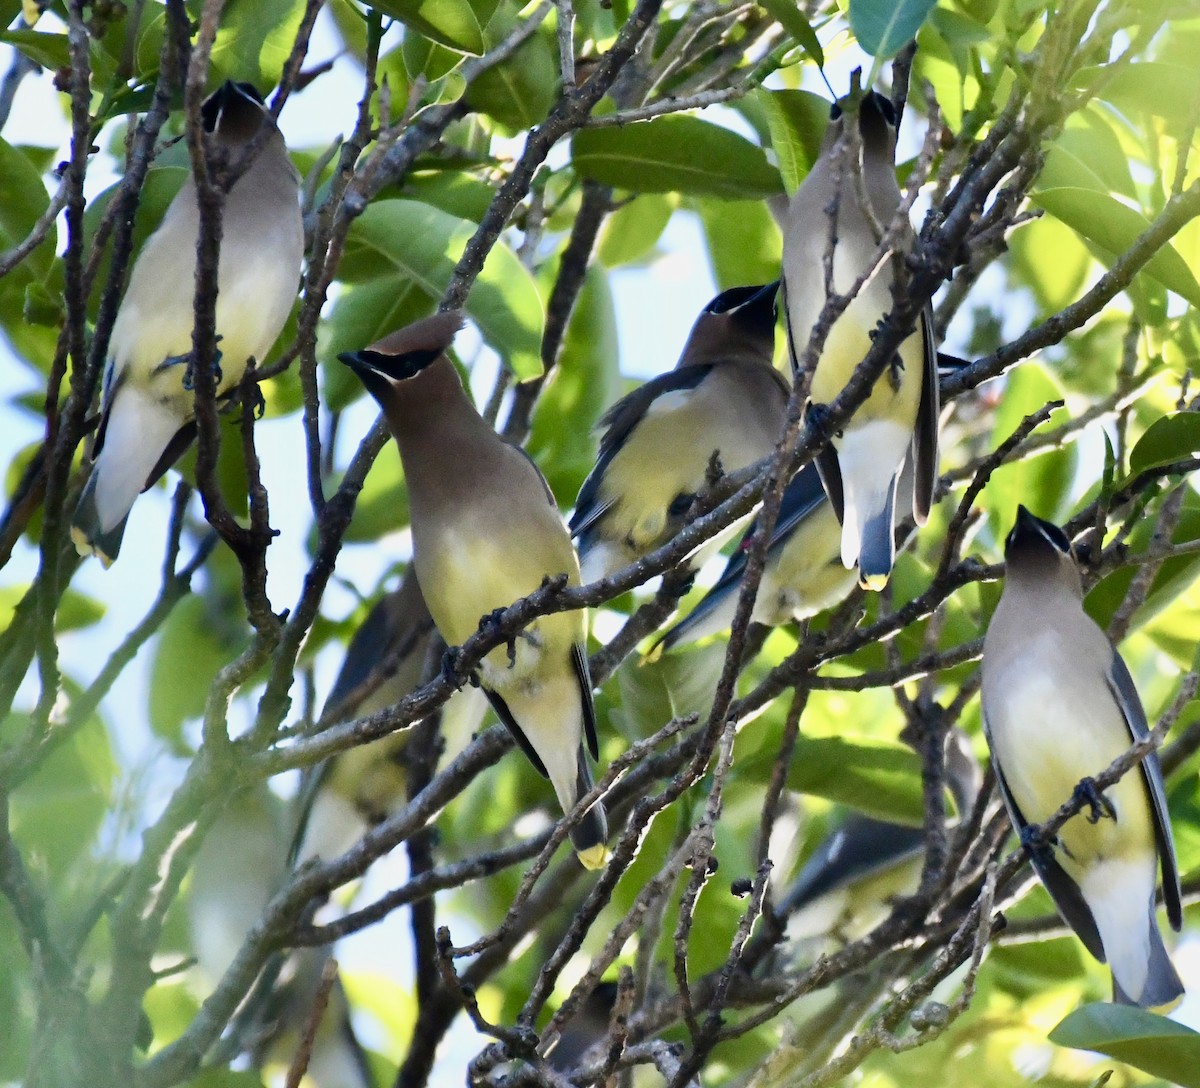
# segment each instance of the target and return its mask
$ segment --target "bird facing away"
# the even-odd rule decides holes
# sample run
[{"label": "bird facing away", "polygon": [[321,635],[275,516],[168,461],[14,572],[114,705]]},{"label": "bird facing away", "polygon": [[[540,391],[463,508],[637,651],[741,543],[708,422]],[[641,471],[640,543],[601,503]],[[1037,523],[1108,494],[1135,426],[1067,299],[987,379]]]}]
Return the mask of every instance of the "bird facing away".
[{"label": "bird facing away", "polygon": [[597,463],[581,487],[569,528],[578,542],[584,581],[589,582],[605,577],[667,542],[683,527],[685,513],[706,482],[715,457],[726,474],[747,467],[771,452],[784,426],[789,386],[772,365],[775,322],[774,300],[778,283],[759,287],[739,287],[722,292],[705,307],[694,324],[675,368],[645,383],[612,406],[600,421],[606,429],[601,439]]},{"label": "bird facing away", "polygon": [[[825,495],[816,467],[810,463],[802,468],[785,487],[752,612],[752,622],[774,627],[817,614],[843,598],[854,584],[854,575],[842,566],[839,553],[840,525]],[[715,584],[687,616],[667,632],[660,642],[664,651],[696,641],[729,628],[732,623],[747,562],[747,549],[758,526],[755,518]]]},{"label": "bird facing away", "polygon": [[[848,569],[858,564],[860,585],[869,589],[882,589],[890,576],[895,554],[894,529],[897,484],[907,459],[914,461],[912,507],[918,525],[927,519],[937,478],[939,394],[931,308],[926,306],[916,331],[905,340],[868,395],[817,460],[825,489],[842,524],[841,559]],[[856,113],[862,151],[861,163],[852,161],[842,104],[836,104],[819,158],[790,201],[784,233],[783,268],[784,303],[793,369],[804,368],[807,350],[827,298],[825,271],[827,255],[832,245],[832,292],[845,296],[869,268],[883,234],[898,212],[902,196],[894,174],[896,118],[891,102],[873,91],[861,99]],[[882,261],[830,327],[811,376],[809,413],[835,400],[870,350],[874,330],[893,307],[892,288],[914,233],[905,218],[898,247]],[[859,200],[864,192],[870,215]]]},{"label": "bird facing away", "polygon": [[[579,561],[544,478],[524,452],[504,442],[473,406],[446,351],[463,320],[461,313],[443,312],[393,333],[367,350],[341,355],[381,406],[399,449],[409,493],[415,569],[425,601],[442,637],[451,646],[459,645],[477,630],[483,617],[535,591],[546,577],[566,573],[569,584],[579,584]],[[550,778],[565,813],[593,784],[582,743],[585,736],[594,758],[598,753],[590,677],[585,653],[586,615],[582,610],[540,616],[512,640],[490,652],[479,665],[479,682],[496,712],[538,771]],[[571,834],[582,864],[595,869],[604,863],[607,831],[603,807],[597,802]]]},{"label": "bird facing away", "polygon": [[[402,729],[370,742],[348,748],[304,773],[296,800],[292,856],[300,863],[313,856],[334,857],[350,847],[368,828],[386,818],[409,798],[408,747],[411,730]],[[368,716],[394,705],[421,685],[435,627],[410,564],[398,587],[376,602],[350,640],[344,661],[326,700],[321,719],[323,726]],[[455,692],[440,709],[439,728],[446,738],[468,738],[477,728],[484,713],[484,698],[472,687]]]},{"label": "bird facing away", "polygon": [[[138,494],[154,483],[186,448],[194,434],[192,338],[199,213],[195,180],[189,176],[136,260],[112,332],[102,391],[102,415],[93,453],[95,463],[74,516],[71,536],[80,555],[97,554],[106,567],[117,557],[129,511]],[[269,133],[252,162],[231,188],[224,201],[215,324],[218,357],[215,387],[218,395],[231,391],[241,380],[249,358],[262,361],[279,334],[296,297],[304,244],[299,198],[299,176],[288,156],[285,141],[253,87],[228,81],[204,102],[202,112],[208,154],[223,149],[234,162],[264,127]]]},{"label": "bird facing away", "polygon": [[1101,795],[1089,780],[1150,731],[1129,671],[1103,631],[1084,611],[1082,584],[1066,535],[1055,525],[1037,518],[1021,506],[1006,545],[1006,574],[1002,596],[988,629],[983,649],[982,696],[985,728],[997,776],[1012,821],[1026,842],[1026,828],[1044,822],[1078,790],[1091,810],[1073,815],[1049,844],[1029,843],[1033,864],[1064,919],[1096,958],[1111,965],[1114,1001],[1154,1008],[1173,1005],[1184,991],[1169,959],[1155,917],[1155,885],[1160,861],[1167,915],[1175,931],[1181,927],[1181,891],[1160,763],[1154,751]]},{"label": "bird facing away", "polygon": [[[792,940],[832,935],[849,940],[865,935],[887,916],[894,898],[914,894],[919,882],[925,843],[924,828],[878,820],[856,810],[818,846],[778,902],[776,913],[787,921],[787,933]],[[965,732],[953,727],[945,735],[945,782],[955,801],[956,819],[962,821],[970,814],[982,784],[982,771]]]}]

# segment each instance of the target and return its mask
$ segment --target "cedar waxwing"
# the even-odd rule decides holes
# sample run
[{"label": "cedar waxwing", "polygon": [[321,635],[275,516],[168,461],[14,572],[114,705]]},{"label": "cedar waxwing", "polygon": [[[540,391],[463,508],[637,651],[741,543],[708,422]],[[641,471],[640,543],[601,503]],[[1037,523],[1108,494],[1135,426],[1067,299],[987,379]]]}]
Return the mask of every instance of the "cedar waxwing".
[{"label": "cedar waxwing", "polygon": [[[347,749],[306,772],[297,797],[293,851],[297,864],[315,856],[331,858],[347,850],[369,827],[381,821],[408,799],[407,762],[408,729],[404,729],[370,742]],[[330,724],[370,715],[394,705],[421,685],[434,627],[411,564],[398,587],[378,600],[351,639],[342,665],[326,700],[322,719]],[[439,724],[447,738],[469,738],[482,720],[485,702],[473,687],[455,692],[442,708]]]},{"label": "cedar waxwing", "polygon": [[[504,442],[473,406],[446,351],[464,319],[458,311],[440,313],[390,335],[367,350],[341,355],[381,406],[399,448],[409,493],[416,574],[429,610],[444,640],[458,646],[479,628],[481,619],[538,589],[546,577],[566,573],[569,584],[579,584],[579,561],[544,478],[525,452]],[[584,736],[594,757],[599,756],[586,647],[586,613],[577,610],[538,617],[509,643],[490,652],[479,665],[479,682],[496,712],[536,768],[550,779],[564,811],[569,811],[593,783],[583,747]],[[602,805],[595,803],[571,835],[583,865],[593,869],[604,865],[607,830]]]},{"label": "cedar waxwing", "polygon": [[[405,752],[409,730],[400,730],[367,744],[351,747],[305,772],[297,797],[293,853],[297,864],[316,856],[330,858],[342,853],[370,826],[384,819],[392,809],[406,800],[407,780]],[[350,640],[343,663],[327,698],[325,715],[336,711],[338,721],[367,716],[396,703],[420,685],[433,624],[411,566],[398,587],[375,604]]]},{"label": "cedar waxwing", "polygon": [[[878,820],[855,811],[830,835],[820,843],[781,898],[776,912],[787,920],[787,933],[793,940],[833,933],[851,940],[865,934],[885,918],[893,898],[916,892],[924,854],[924,828]],[[945,783],[955,802],[956,818],[962,820],[972,810],[982,783],[982,772],[964,731],[951,727],[945,737]]]},{"label": "cedar waxwing", "polygon": [[588,583],[609,575],[670,540],[683,526],[684,515],[706,482],[714,454],[726,474],[746,467],[771,453],[783,429],[789,393],[787,382],[772,365],[775,323],[774,301],[778,283],[765,286],[732,288],[710,301],[694,324],[675,369],[650,380],[613,405],[600,421],[604,428],[597,463],[581,487],[570,527],[578,542],[584,580]]},{"label": "cedar waxwing", "polygon": [[1111,965],[1114,1001],[1156,1008],[1175,1004],[1184,988],[1169,959],[1155,918],[1155,885],[1160,860],[1167,916],[1175,931],[1181,927],[1181,889],[1161,769],[1154,751],[1101,795],[1088,781],[1150,731],[1128,668],[1103,631],[1084,611],[1082,582],[1065,533],[1021,507],[1006,543],[1006,573],[1002,596],[988,628],[983,649],[982,696],[985,729],[1001,791],[1014,826],[1024,839],[1027,827],[1043,823],[1078,790],[1091,808],[1070,818],[1050,843],[1030,847],[1033,864],[1063,917],[1096,958]]},{"label": "cedar waxwing", "polygon": [[[190,175],[136,261],[112,331],[102,393],[102,416],[93,451],[95,462],[74,516],[71,536],[80,555],[97,554],[106,567],[117,557],[129,511],[138,494],[153,484],[188,446],[195,432],[191,352],[194,317],[193,305],[199,214],[195,181]],[[202,104],[203,124],[210,143],[236,157],[266,125],[270,134],[257,156],[228,192],[224,204],[215,325],[218,342],[216,392],[227,393],[240,382],[250,356],[261,363],[282,329],[297,294],[304,239],[299,200],[299,175],[288,156],[284,140],[252,85],[227,82]]]},{"label": "cedar waxwing", "polygon": [[[810,463],[799,471],[783,492],[752,614],[753,622],[774,627],[817,614],[843,598],[854,585],[854,575],[841,565],[839,553],[840,525],[825,495],[816,467]],[[690,613],[660,640],[663,652],[728,629],[733,621],[747,558],[746,550],[758,525],[755,518],[715,584]]]},{"label": "cedar waxwing", "polygon": [[[186,905],[193,950],[207,988],[216,984],[232,962],[250,930],[257,923],[287,876],[287,821],[281,800],[264,784],[235,792],[207,833],[194,860]],[[249,1043],[251,1065],[256,1069],[268,1064],[288,1063],[294,1054],[312,1011],[322,973],[331,953],[329,947],[292,949],[286,956],[270,994],[256,1011],[255,1029]],[[361,1046],[354,1035],[344,992],[339,982],[335,984],[314,1041],[307,1074],[315,1088],[369,1088],[372,1082]]]},{"label": "cedar waxwing", "polygon": [[547,1063],[555,1071],[565,1074],[575,1071],[593,1046],[607,1037],[611,1026],[611,1017],[618,993],[618,983],[610,980],[600,982],[584,1000],[575,1016],[565,1024],[561,1033],[547,1055]]},{"label": "cedar waxwing", "polygon": [[[894,530],[897,483],[907,460],[914,461],[912,509],[918,525],[926,522],[937,480],[939,393],[931,307],[926,307],[917,329],[902,345],[871,391],[816,461],[827,493],[842,524],[841,559],[848,569],[858,564],[860,585],[871,590],[885,586],[894,561]],[[842,103],[834,104],[821,155],[790,201],[782,253],[785,308],[792,366],[799,368],[826,300],[825,263],[833,239],[833,292],[846,294],[870,264],[879,243],[875,227],[885,231],[897,213],[902,197],[894,172],[896,117],[891,102],[874,91],[861,99],[857,114],[862,150],[862,164],[851,162],[843,132]],[[893,307],[893,278],[914,235],[906,221],[900,246],[876,270],[830,328],[811,380],[809,411],[834,401],[870,349],[873,331]],[[860,205],[855,176],[859,173],[875,224]]]}]

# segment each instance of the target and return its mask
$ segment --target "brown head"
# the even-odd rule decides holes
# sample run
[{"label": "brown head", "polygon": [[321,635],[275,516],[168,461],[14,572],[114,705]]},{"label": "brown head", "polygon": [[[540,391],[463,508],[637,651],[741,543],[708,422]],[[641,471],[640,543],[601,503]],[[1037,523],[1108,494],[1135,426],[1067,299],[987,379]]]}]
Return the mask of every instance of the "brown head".
[{"label": "brown head", "polygon": [[253,85],[248,83],[236,83],[228,80],[204,100],[201,109],[203,127],[218,144],[235,148],[249,143],[257,134],[264,122],[275,128],[274,122],[265,108],[264,100]]},{"label": "brown head", "polygon": [[757,357],[770,364],[773,358],[776,319],[775,312],[775,298],[779,285],[778,280],[766,285],[737,287],[724,291],[707,304],[693,325],[675,368],[733,358]]},{"label": "brown head", "polygon": [[450,310],[435,314],[394,332],[362,351],[339,354],[339,360],[351,368],[374,398],[386,408],[393,399],[397,387],[421,374],[446,353],[464,320],[462,311]]},{"label": "brown head", "polygon": [[1059,527],[1032,514],[1022,504],[1018,509],[1017,519],[1006,541],[1006,584],[1045,586],[1049,583],[1066,588],[1079,600],[1083,597],[1081,577],[1072,553],[1070,541]]}]

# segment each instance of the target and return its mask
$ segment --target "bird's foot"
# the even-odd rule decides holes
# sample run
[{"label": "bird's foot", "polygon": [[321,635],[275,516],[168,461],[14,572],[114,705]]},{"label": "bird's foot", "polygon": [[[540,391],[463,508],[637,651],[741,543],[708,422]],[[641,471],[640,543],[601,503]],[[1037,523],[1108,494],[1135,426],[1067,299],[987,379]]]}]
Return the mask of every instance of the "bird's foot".
[{"label": "bird's foot", "polygon": [[834,437],[841,437],[842,431],[833,431],[829,422],[831,414],[828,404],[809,402],[805,412],[805,418],[808,425],[812,427],[819,437],[826,441]]},{"label": "bird's foot", "polygon": [[[188,352],[180,355],[167,357],[155,368],[156,372],[166,370],[179,365],[185,366],[182,382],[184,390],[191,392],[195,387],[195,361],[193,352]],[[214,349],[212,368],[214,387],[219,387],[224,375],[220,363],[223,355],[219,349]]]},{"label": "bird's foot", "polygon": [[1117,815],[1114,807],[1106,795],[1101,792],[1092,777],[1084,777],[1076,787],[1072,799],[1088,807],[1087,820],[1092,824],[1098,823],[1100,819],[1105,817],[1115,820]]},{"label": "bird's foot", "polygon": [[894,352],[887,369],[888,379],[893,392],[898,392],[901,384],[904,368],[903,360],[899,352]]},{"label": "bird's foot", "polygon": [[1052,840],[1048,838],[1038,825],[1026,825],[1019,830],[1019,840],[1031,858],[1040,859],[1046,859],[1051,853]]},{"label": "bird's foot", "polygon": [[668,514],[670,518],[681,518],[688,512],[696,498],[695,492],[685,492],[676,495],[668,507]]},{"label": "bird's foot", "polygon": [[[441,657],[440,672],[443,678],[456,687],[460,684],[461,680],[459,665],[462,655],[461,647],[453,646],[447,648]],[[474,687],[479,687],[479,680],[475,670],[471,670],[464,678]]]},{"label": "bird's foot", "polygon": [[[491,633],[502,626],[502,618],[507,610],[506,608],[498,608],[480,618],[479,631],[486,633]],[[516,639],[525,635],[523,631],[509,636],[504,644],[506,648],[509,668],[514,668],[516,663]]]},{"label": "bird's foot", "polygon": [[266,402],[260,385],[256,382],[243,383],[244,394],[252,410],[255,421],[262,419],[265,413]]}]

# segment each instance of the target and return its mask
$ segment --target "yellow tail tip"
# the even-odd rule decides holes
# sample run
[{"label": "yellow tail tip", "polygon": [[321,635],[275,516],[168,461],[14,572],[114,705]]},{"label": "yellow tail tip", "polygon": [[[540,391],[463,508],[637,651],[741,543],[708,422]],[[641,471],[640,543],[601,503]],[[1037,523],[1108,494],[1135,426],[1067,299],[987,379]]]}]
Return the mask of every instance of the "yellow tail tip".
[{"label": "yellow tail tip", "polygon": [[581,850],[577,850],[577,855],[584,868],[591,871],[598,871],[605,867],[609,859],[609,855],[606,845],[601,842],[591,847]]},{"label": "yellow tail tip", "polygon": [[860,576],[859,585],[866,590],[876,592],[882,591],[887,585],[889,578],[889,573]]},{"label": "yellow tail tip", "polygon": [[1147,1010],[1162,1016],[1166,1016],[1177,1008],[1182,1002],[1187,994],[1181,993],[1178,996],[1163,1004],[1159,1005],[1149,1006]]},{"label": "yellow tail tip", "polygon": [[641,658],[638,663],[639,667],[655,663],[660,660],[664,652],[663,643],[660,641],[650,648]]},{"label": "yellow tail tip", "polygon": [[104,569],[110,568],[114,562],[114,558],[107,555],[89,539],[83,529],[78,526],[70,526],[70,538],[79,556],[85,558],[94,555],[99,559]]}]

